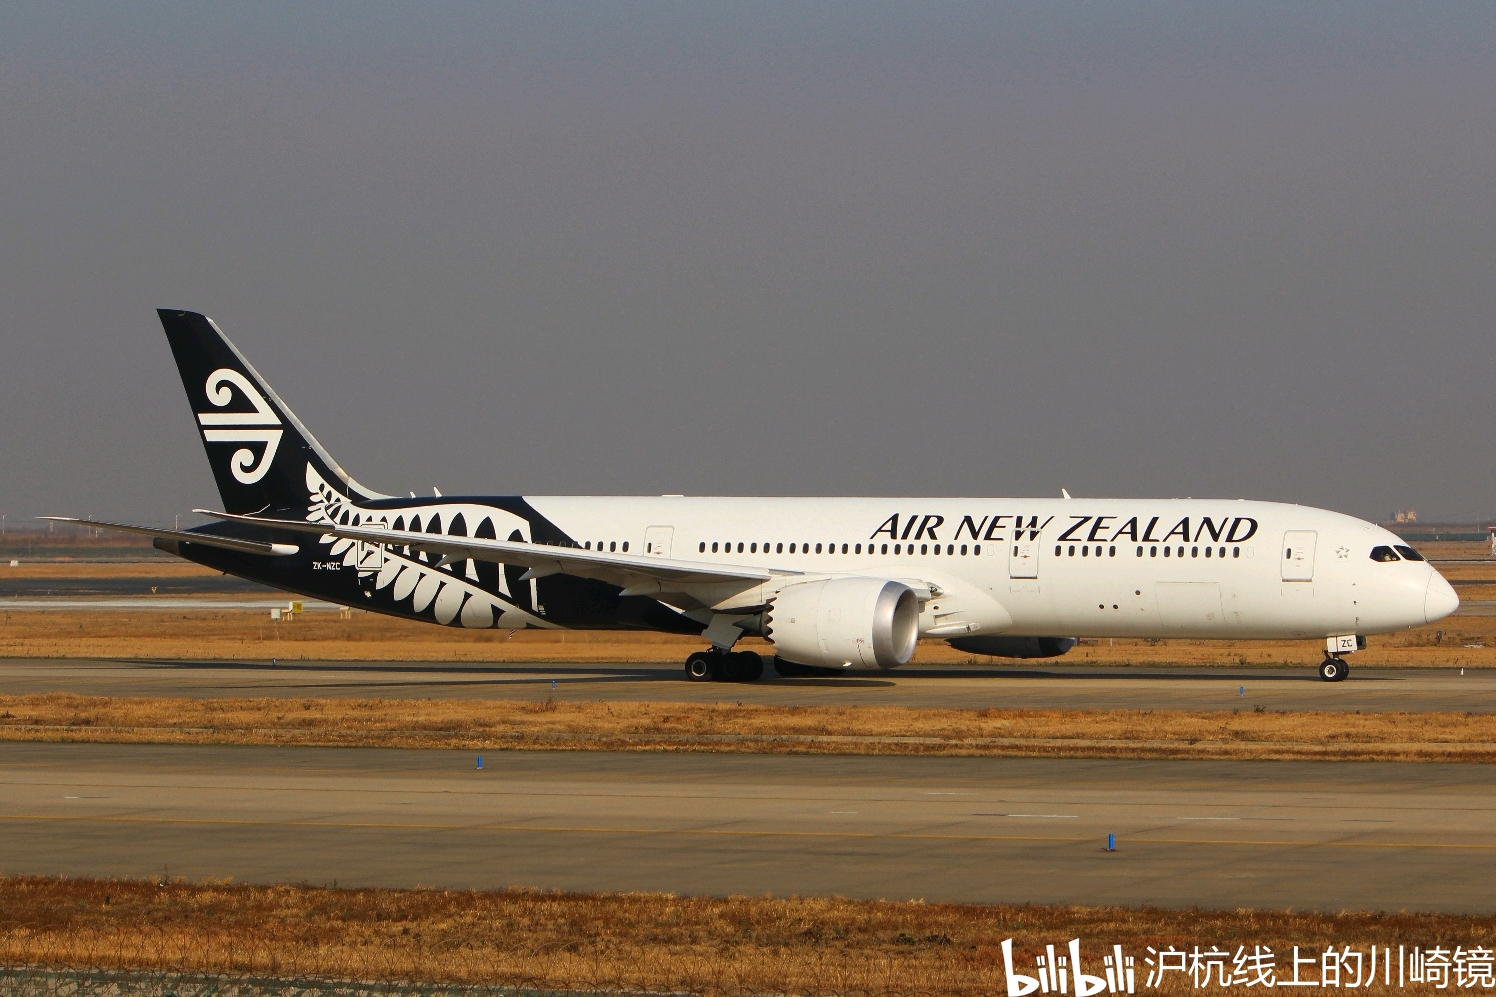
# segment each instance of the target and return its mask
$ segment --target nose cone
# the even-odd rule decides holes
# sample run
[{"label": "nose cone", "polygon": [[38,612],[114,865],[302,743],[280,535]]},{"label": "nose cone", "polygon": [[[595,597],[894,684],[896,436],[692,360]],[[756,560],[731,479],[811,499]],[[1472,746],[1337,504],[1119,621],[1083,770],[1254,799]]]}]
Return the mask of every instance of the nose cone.
[{"label": "nose cone", "polygon": [[1454,589],[1437,571],[1431,573],[1425,595],[1425,622],[1431,624],[1450,615],[1458,608],[1459,598]]}]

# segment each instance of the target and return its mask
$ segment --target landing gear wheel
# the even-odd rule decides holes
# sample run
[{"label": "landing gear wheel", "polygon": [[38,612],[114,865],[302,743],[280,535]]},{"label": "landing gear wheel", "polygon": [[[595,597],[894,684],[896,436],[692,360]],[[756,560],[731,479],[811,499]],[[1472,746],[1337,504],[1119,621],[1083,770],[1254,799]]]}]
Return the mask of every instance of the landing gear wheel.
[{"label": "landing gear wheel", "polygon": [[1326,657],[1319,667],[1319,674],[1322,680],[1329,682],[1336,682],[1343,681],[1348,673],[1348,665],[1341,659],[1337,657]]},{"label": "landing gear wheel", "polygon": [[685,671],[688,680],[694,682],[706,682],[715,680],[718,669],[713,655],[707,652],[695,652],[688,656],[685,663]]},{"label": "landing gear wheel", "polygon": [[762,677],[764,668],[761,656],[755,652],[749,651],[742,651],[732,655],[737,661],[737,681],[748,682],[756,681]]}]

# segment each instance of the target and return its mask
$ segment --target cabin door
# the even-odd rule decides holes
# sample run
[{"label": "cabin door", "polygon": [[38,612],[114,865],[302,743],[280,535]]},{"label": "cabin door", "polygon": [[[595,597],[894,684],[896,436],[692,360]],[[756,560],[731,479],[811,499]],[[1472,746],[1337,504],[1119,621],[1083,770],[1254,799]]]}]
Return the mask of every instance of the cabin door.
[{"label": "cabin door", "polygon": [[644,554],[665,558],[669,558],[673,539],[673,526],[654,526],[646,528]]},{"label": "cabin door", "polygon": [[1026,532],[1015,537],[1009,545],[1010,578],[1038,578],[1038,565],[1041,542],[1034,534]]},{"label": "cabin door", "polygon": [[1317,535],[1315,531],[1287,531],[1280,549],[1282,562],[1282,581],[1313,581],[1314,565]]}]

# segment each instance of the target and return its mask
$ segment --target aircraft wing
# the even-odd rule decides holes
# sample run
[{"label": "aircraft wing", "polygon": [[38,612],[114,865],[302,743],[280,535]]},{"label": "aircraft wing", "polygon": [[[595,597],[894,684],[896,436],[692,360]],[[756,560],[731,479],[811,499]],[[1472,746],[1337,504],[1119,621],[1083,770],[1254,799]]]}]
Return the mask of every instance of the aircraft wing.
[{"label": "aircraft wing", "polygon": [[74,517],[58,517],[46,516],[38,519],[69,523],[179,542],[186,542],[244,553],[274,556],[285,556],[297,553],[300,549],[297,545],[260,542],[188,531],[163,530],[129,525],[78,519]]},{"label": "aircraft wing", "polygon": [[[526,566],[525,580],[561,573],[597,579],[625,586],[625,594],[640,581],[651,580],[662,583],[692,585],[739,582],[747,586],[770,580],[775,574],[796,574],[800,572],[774,572],[750,566],[674,560],[655,556],[600,551],[532,543],[335,524],[245,516],[206,510],[193,511],[227,521],[247,523],[266,528],[342,538],[397,547],[407,547],[441,555],[443,564],[467,559]],[[648,593],[659,591],[657,586],[649,585]]]}]

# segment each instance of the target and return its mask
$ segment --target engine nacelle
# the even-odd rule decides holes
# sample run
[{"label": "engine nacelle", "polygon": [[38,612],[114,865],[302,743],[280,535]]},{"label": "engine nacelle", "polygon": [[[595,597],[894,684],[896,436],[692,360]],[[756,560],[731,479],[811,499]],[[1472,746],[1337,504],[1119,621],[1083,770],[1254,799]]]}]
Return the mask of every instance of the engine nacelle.
[{"label": "engine nacelle", "polygon": [[980,636],[968,636],[948,639],[948,644],[956,649],[970,653],[1011,658],[1049,658],[1063,655],[1078,643],[1076,638],[1066,637]]},{"label": "engine nacelle", "polygon": [[902,582],[868,577],[846,577],[791,585],[777,593],[765,615],[765,631],[780,657],[799,664],[826,667],[892,668],[907,663],[913,655],[918,636],[919,603],[913,590]]}]

